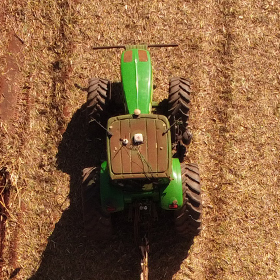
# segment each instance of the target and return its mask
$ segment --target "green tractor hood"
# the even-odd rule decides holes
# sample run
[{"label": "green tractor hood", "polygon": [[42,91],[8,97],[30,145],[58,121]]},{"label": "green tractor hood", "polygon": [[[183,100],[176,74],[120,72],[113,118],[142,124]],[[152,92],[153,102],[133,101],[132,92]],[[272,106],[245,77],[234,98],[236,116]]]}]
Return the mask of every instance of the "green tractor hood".
[{"label": "green tractor hood", "polygon": [[126,46],[126,50],[122,53],[121,62],[121,75],[126,105],[127,113],[133,114],[135,109],[140,109],[142,114],[150,114],[152,107],[152,91],[153,87],[152,78],[152,70],[150,54],[147,50],[147,48],[144,44],[140,46]]}]

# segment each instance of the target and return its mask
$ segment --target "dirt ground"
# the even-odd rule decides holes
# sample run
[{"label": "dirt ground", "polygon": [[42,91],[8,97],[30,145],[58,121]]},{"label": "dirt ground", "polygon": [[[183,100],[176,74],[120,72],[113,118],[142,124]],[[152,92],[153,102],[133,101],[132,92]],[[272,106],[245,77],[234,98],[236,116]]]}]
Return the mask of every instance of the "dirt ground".
[{"label": "dirt ground", "polygon": [[141,43],[179,43],[179,48],[150,49],[152,59],[155,89],[154,100],[161,100],[167,97],[169,79],[174,76],[190,78],[192,82],[192,100],[190,122],[193,140],[189,148],[187,161],[198,163],[202,178],[203,200],[203,228],[201,234],[193,240],[178,240],[171,223],[163,216],[152,232],[150,263],[150,279],[220,279],[280,279],[280,173],[280,3],[272,0],[190,0],[136,1],[110,0],[103,2],[92,0],[2,0],[0,4],[0,72],[0,169],[5,166],[9,174],[9,201],[1,199],[1,222],[5,214],[5,236],[1,235],[2,253],[0,265],[2,279],[76,279],[139,279],[139,254],[133,243],[132,228],[121,213],[114,218],[115,232],[112,242],[97,244],[85,238],[81,220],[81,200],[80,196],[81,174],[83,168],[99,164],[99,159],[103,154],[99,141],[88,141],[85,121],[86,90],[89,77],[104,77],[116,83],[120,81],[119,63],[121,50],[91,50],[93,46],[134,44]]}]

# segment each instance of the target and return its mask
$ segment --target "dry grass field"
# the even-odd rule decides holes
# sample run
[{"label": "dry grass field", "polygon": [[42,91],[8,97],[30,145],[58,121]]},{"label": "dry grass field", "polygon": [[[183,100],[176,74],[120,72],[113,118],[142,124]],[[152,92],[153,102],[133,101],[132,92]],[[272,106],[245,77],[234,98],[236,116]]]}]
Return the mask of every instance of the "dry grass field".
[{"label": "dry grass field", "polygon": [[[98,164],[102,152],[98,143],[88,141],[84,115],[87,83],[89,77],[104,77],[116,83],[120,81],[120,50],[92,50],[93,46],[147,43],[179,43],[179,48],[150,49],[153,65],[155,90],[153,99],[160,100],[167,97],[169,79],[173,76],[188,77],[192,82],[192,99],[190,125],[194,137],[188,153],[188,161],[198,163],[201,171],[203,195],[203,228],[201,234],[192,241],[179,241],[174,234],[172,225],[163,218],[152,233],[150,261],[150,280],[214,279],[223,280],[280,279],[280,48],[280,3],[273,0],[165,0],[136,1],[110,0],[106,1],[82,0],[1,0],[0,5],[0,94],[0,169],[5,166],[10,174],[10,179],[0,181],[9,189],[9,201],[1,199],[1,222],[7,216],[6,222],[0,224],[6,235],[1,234],[1,279],[61,280],[128,279],[139,279],[139,256],[134,244],[131,227],[121,214],[115,218],[115,235],[111,242],[97,244],[86,239],[82,231],[80,189],[82,168]],[[6,191],[2,185],[1,196]]]}]

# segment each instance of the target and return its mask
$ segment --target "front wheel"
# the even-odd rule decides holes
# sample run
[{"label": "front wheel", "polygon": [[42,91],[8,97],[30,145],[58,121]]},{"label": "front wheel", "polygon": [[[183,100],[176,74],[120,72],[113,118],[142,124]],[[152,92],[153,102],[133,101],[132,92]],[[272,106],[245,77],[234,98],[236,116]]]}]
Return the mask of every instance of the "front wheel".
[{"label": "front wheel", "polygon": [[97,119],[98,120],[102,119],[107,112],[106,111],[108,107],[109,102],[111,98],[111,84],[109,80],[98,78],[93,78],[89,80],[89,82],[87,100],[87,115],[89,122],[93,119]]},{"label": "front wheel", "polygon": [[190,144],[192,136],[188,129],[189,109],[191,89],[190,88],[190,82],[184,78],[175,77],[170,80],[169,88],[168,107],[168,118],[170,123],[171,131],[171,140],[177,156],[180,160],[182,162],[184,158],[186,150],[185,145]]},{"label": "front wheel", "polygon": [[189,164],[181,163],[182,177],[182,184],[184,200],[183,205],[179,210],[175,211],[175,227],[179,235],[185,237],[193,237],[199,234],[201,230],[202,201],[201,196],[201,191],[199,170],[197,164]]}]

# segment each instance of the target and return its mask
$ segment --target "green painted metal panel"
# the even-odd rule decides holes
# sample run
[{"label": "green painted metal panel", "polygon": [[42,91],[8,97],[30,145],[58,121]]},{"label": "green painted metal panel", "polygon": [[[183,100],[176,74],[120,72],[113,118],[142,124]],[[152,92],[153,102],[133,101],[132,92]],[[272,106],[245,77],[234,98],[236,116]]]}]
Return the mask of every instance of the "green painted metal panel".
[{"label": "green painted metal panel", "polygon": [[183,192],[182,183],[181,170],[181,166],[178,158],[173,158],[172,161],[172,174],[171,179],[172,179],[166,188],[161,189],[161,205],[162,209],[169,210],[169,205],[173,203],[175,201],[177,201],[178,207],[178,209],[182,207],[183,203]]},{"label": "green painted metal panel", "polygon": [[133,114],[135,109],[140,109],[142,114],[150,114],[152,107],[152,95],[153,93],[152,70],[150,54],[147,50],[145,46],[127,46],[125,51],[122,53],[121,62],[121,75],[126,104],[127,110],[129,114]]},{"label": "green painted metal panel", "polygon": [[158,202],[160,198],[158,190],[155,190],[151,191],[145,191],[132,193],[128,192],[124,193],[124,200],[126,204],[130,204],[134,201],[139,201],[147,199],[151,199],[154,202]]},{"label": "green painted metal panel", "polygon": [[106,212],[108,208],[108,207],[115,210],[109,212],[115,212],[124,210],[124,196],[122,190],[112,185],[109,173],[108,165],[107,161],[105,161],[101,164],[100,179],[100,187],[101,203],[102,207]]}]

